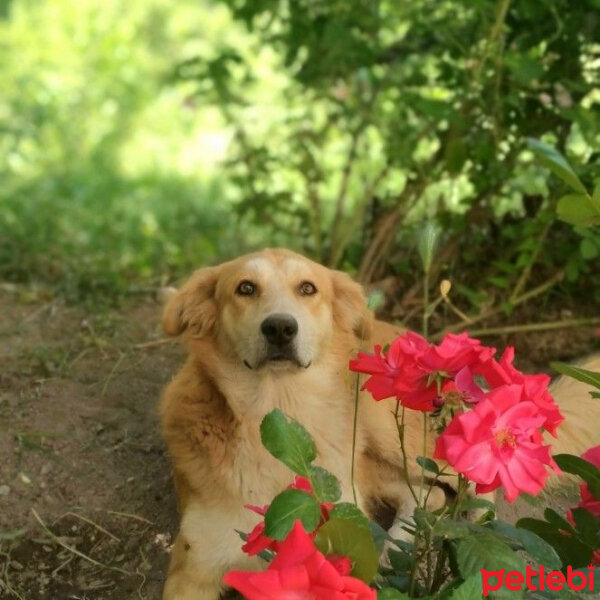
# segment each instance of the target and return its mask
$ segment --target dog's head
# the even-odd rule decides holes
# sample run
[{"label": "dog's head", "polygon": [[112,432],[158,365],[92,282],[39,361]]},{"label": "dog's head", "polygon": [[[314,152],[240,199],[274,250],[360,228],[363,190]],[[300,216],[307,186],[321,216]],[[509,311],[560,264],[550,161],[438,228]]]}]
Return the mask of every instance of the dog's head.
[{"label": "dog's head", "polygon": [[178,335],[185,332],[193,338],[212,338],[220,351],[252,370],[307,368],[319,361],[335,335],[351,335],[361,339],[370,338],[372,318],[362,288],[345,273],[328,269],[293,252],[281,248],[254,253],[223,264],[198,270],[169,301],[164,311],[163,326],[167,335]]}]

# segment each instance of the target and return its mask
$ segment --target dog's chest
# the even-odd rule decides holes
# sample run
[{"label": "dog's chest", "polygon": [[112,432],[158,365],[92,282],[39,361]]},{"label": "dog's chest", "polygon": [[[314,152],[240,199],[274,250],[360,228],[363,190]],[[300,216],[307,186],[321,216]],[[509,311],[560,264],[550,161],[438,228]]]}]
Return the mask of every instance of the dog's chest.
[{"label": "dog's chest", "polygon": [[290,382],[273,380],[254,390],[247,390],[246,403],[250,408],[241,422],[236,442],[232,448],[233,474],[236,491],[244,502],[254,504],[266,504],[293,481],[294,473],[286,466],[275,458],[263,447],[260,437],[260,423],[267,413],[276,408],[297,421],[308,430],[316,444],[318,455],[315,463],[329,470],[341,480],[343,488],[349,489],[352,440],[352,402],[346,390],[325,380],[303,385],[299,382]]}]

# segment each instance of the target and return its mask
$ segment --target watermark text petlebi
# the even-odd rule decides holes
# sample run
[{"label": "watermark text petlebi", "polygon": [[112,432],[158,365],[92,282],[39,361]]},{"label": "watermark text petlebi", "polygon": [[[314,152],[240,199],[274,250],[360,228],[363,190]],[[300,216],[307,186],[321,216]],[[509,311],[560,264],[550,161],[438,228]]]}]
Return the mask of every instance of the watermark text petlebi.
[{"label": "watermark text petlebi", "polygon": [[587,573],[581,570],[576,570],[568,565],[566,575],[559,571],[546,571],[544,566],[540,566],[537,570],[528,565],[524,574],[518,571],[507,571],[503,569],[496,571],[481,570],[483,581],[483,596],[487,598],[489,591],[497,591],[504,585],[509,591],[521,591],[524,586],[531,591],[541,591],[545,590],[560,591],[566,586],[569,590],[577,591],[588,590],[593,592],[595,588],[594,575],[595,565],[589,565]]}]

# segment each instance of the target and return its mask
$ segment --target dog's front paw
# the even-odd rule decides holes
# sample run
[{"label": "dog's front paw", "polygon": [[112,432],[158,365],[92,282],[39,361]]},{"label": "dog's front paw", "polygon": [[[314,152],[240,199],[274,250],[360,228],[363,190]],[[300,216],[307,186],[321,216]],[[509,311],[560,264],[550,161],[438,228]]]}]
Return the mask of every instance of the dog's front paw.
[{"label": "dog's front paw", "polygon": [[162,600],[220,600],[223,589],[221,585],[211,584],[207,585],[199,582],[192,577],[187,576],[182,573],[174,573],[167,578],[163,594]]}]

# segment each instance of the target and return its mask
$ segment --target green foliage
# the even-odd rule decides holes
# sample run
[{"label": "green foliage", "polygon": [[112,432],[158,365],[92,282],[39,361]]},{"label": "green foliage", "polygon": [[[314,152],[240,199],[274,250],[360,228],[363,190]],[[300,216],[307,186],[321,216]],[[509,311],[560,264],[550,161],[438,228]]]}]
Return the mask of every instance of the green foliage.
[{"label": "green foliage", "polygon": [[343,502],[339,502],[330,510],[330,518],[349,520],[355,522],[357,525],[369,528],[369,522],[365,515],[354,504]]},{"label": "green foliage", "polygon": [[514,542],[519,543],[522,549],[539,564],[543,565],[550,570],[558,570],[563,566],[554,548],[537,535],[527,530],[518,528],[501,521],[492,521],[489,526],[493,530],[503,535]]},{"label": "green foliage", "polygon": [[579,532],[555,512],[548,509],[545,513],[546,520],[527,518],[520,519],[517,527],[526,529],[534,533],[552,545],[564,565],[575,565],[584,566],[590,563],[594,548],[591,547],[583,541],[582,532]]},{"label": "green foliage", "polygon": [[[513,292],[564,271],[561,292],[600,300],[600,236],[589,224],[597,223],[599,118],[593,2],[480,1],[340,2],[231,0],[119,2],[61,0],[48,4],[16,0],[0,4],[2,97],[0,107],[0,277],[14,281],[47,283],[70,298],[105,298],[181,276],[195,266],[268,244],[284,244],[356,273],[364,282],[395,273],[410,290],[419,260],[412,244],[416,233],[429,221],[441,228],[438,258],[433,261],[431,285],[441,267],[452,280],[462,310],[477,310],[495,298],[506,314],[515,309]],[[553,170],[576,187],[565,197],[562,182],[548,175]],[[554,219],[558,202],[559,216],[582,227],[575,231]]]},{"label": "green foliage", "polygon": [[[510,292],[521,285],[521,275],[536,265],[541,274],[567,269],[566,286],[572,288],[581,274],[592,275],[597,288],[600,275],[590,262],[592,243],[586,242],[581,253],[579,236],[553,220],[560,186],[544,167],[554,170],[582,195],[600,174],[598,100],[593,2],[510,2],[506,0],[400,2],[351,0],[344,2],[221,0],[260,46],[260,65],[246,44],[225,41],[216,56],[214,50],[194,56],[194,68],[177,72],[181,82],[197,84],[198,93],[219,107],[234,131],[227,172],[239,191],[238,211],[287,239],[301,240],[301,249],[330,265],[356,269],[361,280],[370,281],[391,272],[413,277],[415,256],[408,241],[421,221],[436,220],[445,232],[441,244],[450,250],[444,257],[461,276],[485,257],[495,267],[484,270],[485,284],[492,294],[499,288],[506,297],[505,313],[514,307]],[[466,284],[481,290],[481,277]],[[532,152],[546,161],[540,165]]]},{"label": "green foliage", "polygon": [[427,457],[422,457],[420,456],[416,458],[416,462],[425,470],[431,472],[436,475],[439,475],[440,471],[438,466],[436,462],[431,459]]},{"label": "green foliage", "polygon": [[341,496],[341,490],[339,482],[336,477],[324,469],[315,465],[311,465],[309,472],[309,479],[311,482],[313,492],[317,498],[324,502],[337,502]]},{"label": "green foliage", "polygon": [[408,600],[410,596],[397,590],[393,588],[386,588],[384,589],[378,590],[377,595],[377,600]]},{"label": "green foliage", "polygon": [[[582,508],[574,508],[571,512],[572,521],[566,519],[553,510],[548,508],[544,512],[544,520],[529,518],[523,518],[517,523],[518,527],[533,532],[552,546],[562,561],[563,565],[582,566],[587,566],[592,559],[594,552],[600,545],[600,517],[594,515]],[[577,475],[585,481],[591,494],[596,498],[600,498],[600,469],[586,460],[576,456],[565,454],[553,456],[558,466],[565,472]],[[572,374],[566,371],[565,374],[581,379],[581,373]]]},{"label": "green foliage", "polygon": [[379,554],[369,530],[352,520],[332,518],[319,528],[314,544],[326,555],[335,554],[349,557],[353,563],[352,575],[368,583],[372,581],[378,570]]},{"label": "green foliage", "polygon": [[463,583],[453,590],[450,599],[453,600],[476,600],[482,597],[482,593],[483,585],[481,573],[477,573],[465,579]]},{"label": "green foliage", "polygon": [[575,191],[581,194],[586,194],[586,189],[572,168],[562,155],[549,145],[534,139],[529,138],[527,142],[529,146],[542,161],[547,166],[568,185]]},{"label": "green foliage", "polygon": [[600,373],[595,372],[579,367],[558,362],[551,363],[551,367],[558,372],[573,378],[584,383],[600,389]]},{"label": "green foliage", "polygon": [[580,476],[588,485],[590,490],[595,497],[600,497],[600,470],[588,461],[576,456],[565,454],[560,454],[553,457],[560,469],[566,472]]},{"label": "green foliage", "polygon": [[[543,162],[559,177],[577,193],[561,197],[558,202],[557,211],[559,218],[573,225],[583,227],[591,227],[600,224],[600,198],[597,185],[593,195],[588,194],[586,189],[564,157],[552,147],[536,140],[528,139],[529,145]],[[593,258],[597,255],[595,238],[583,238],[581,248],[581,253],[586,258]]]},{"label": "green foliage", "polygon": [[283,540],[291,530],[296,520],[301,521],[306,531],[311,532],[317,527],[321,516],[319,504],[314,496],[301,490],[289,489],[284,491],[275,497],[265,515],[265,532],[267,536],[277,540]]},{"label": "green foliage", "polygon": [[267,414],[262,421],[260,429],[262,442],[265,448],[276,458],[282,462],[297,474],[308,477],[310,473],[311,462],[316,458],[317,454],[314,442],[310,435],[303,426],[293,419],[288,419],[280,410],[276,409]]},{"label": "green foliage", "polygon": [[[186,274],[200,263],[245,251],[245,236],[241,236],[228,217],[227,189],[208,167],[214,162],[212,142],[224,139],[223,125],[211,113],[192,111],[186,104],[187,90],[165,92],[166,79],[182,43],[203,22],[210,9],[203,3],[183,1],[176,11],[164,0],[122,2],[94,0],[82,3],[71,0],[43,3],[13,0],[0,23],[0,69],[3,85],[0,113],[0,278],[14,281],[49,284],[55,291],[73,299],[113,300],[117,295],[150,285],[155,286]],[[213,21],[214,34],[206,27],[208,37],[220,38],[217,20]],[[227,18],[220,27],[227,30]]]}]

